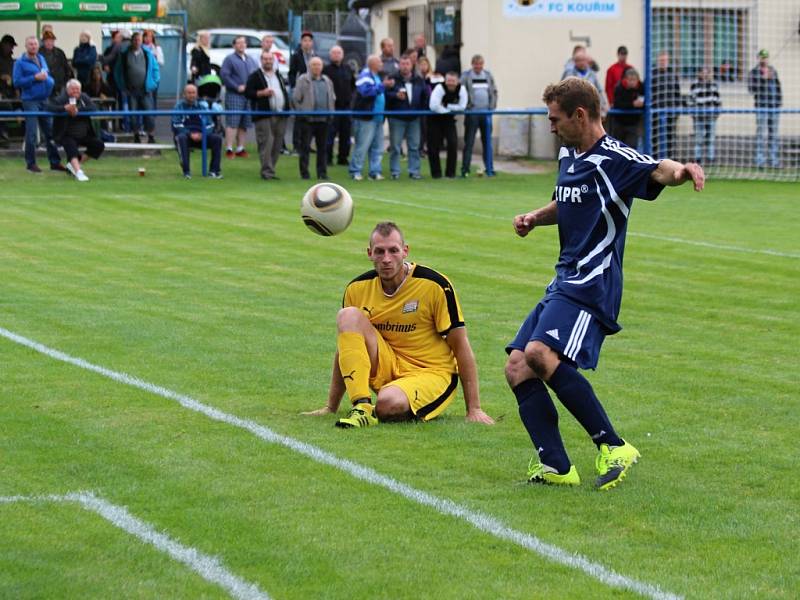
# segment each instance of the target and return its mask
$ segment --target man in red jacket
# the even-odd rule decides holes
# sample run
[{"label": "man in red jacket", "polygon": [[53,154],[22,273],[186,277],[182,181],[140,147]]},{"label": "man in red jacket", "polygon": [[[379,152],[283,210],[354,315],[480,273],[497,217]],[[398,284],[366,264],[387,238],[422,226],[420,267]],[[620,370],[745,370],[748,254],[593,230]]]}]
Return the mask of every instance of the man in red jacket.
[{"label": "man in red jacket", "polygon": [[[617,62],[611,65],[607,70],[605,84],[605,91],[608,101],[608,105],[611,109],[615,106],[614,101],[614,94],[616,86],[623,78],[625,71],[632,66],[627,63],[628,50],[626,46],[619,46],[617,50]],[[607,127],[608,131],[611,135],[616,136],[615,119],[613,115],[609,115],[607,123]]]},{"label": "man in red jacket", "polygon": [[626,46],[620,46],[617,51],[617,62],[611,65],[607,70],[605,84],[605,89],[610,106],[614,107],[614,90],[617,84],[622,80],[624,73],[631,65],[627,63],[628,51]]}]

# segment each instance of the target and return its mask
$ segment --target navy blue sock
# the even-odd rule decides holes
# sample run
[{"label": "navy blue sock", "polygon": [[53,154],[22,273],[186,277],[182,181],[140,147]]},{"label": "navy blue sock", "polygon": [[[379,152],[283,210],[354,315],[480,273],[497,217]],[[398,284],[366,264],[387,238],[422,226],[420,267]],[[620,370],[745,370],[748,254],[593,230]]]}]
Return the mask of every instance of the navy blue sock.
[{"label": "navy blue sock", "polygon": [[622,445],[623,441],[618,437],[604,409],[595,394],[589,381],[573,367],[562,361],[547,383],[553,390],[559,399],[583,427],[598,446],[603,443],[613,446]]},{"label": "navy blue sock", "polygon": [[517,399],[520,417],[539,455],[539,459],[542,463],[558,470],[559,474],[566,474],[570,468],[570,462],[563,444],[558,427],[558,414],[545,385],[539,378],[526,380],[512,389]]}]

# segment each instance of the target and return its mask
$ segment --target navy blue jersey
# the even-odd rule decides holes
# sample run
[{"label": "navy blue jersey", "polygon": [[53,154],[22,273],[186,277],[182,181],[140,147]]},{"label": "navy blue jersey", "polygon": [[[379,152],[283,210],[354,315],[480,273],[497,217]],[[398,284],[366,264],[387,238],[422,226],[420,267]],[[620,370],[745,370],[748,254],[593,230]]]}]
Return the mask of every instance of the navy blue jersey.
[{"label": "navy blue jersey", "polygon": [[650,178],[659,161],[636,151],[615,139],[606,135],[584,153],[577,153],[574,148],[562,147],[559,153],[559,174],[553,197],[557,201],[560,250],[555,277],[547,289],[548,296],[563,297],[585,308],[601,322],[610,334],[620,330],[617,319],[619,313],[623,286],[622,266],[627,222],[634,197],[651,200],[657,197],[664,187]]}]

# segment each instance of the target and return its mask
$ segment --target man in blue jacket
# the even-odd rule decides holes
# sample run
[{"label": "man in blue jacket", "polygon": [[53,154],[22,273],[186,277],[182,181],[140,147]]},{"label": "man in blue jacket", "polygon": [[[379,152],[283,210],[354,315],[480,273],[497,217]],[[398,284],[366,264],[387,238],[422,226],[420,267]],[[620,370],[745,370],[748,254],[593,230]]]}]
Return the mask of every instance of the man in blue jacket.
[{"label": "man in blue jacket", "polygon": [[[39,42],[35,36],[28,36],[25,41],[26,53],[14,63],[13,74],[13,85],[21,90],[21,98],[24,111],[47,111],[46,105],[54,85],[54,80],[50,74],[46,61],[39,53]],[[47,152],[51,170],[66,171],[65,167],[61,164],[59,153],[52,136],[51,118],[44,116],[27,116],[25,120],[26,133],[25,138],[25,155],[27,170],[33,173],[42,173],[36,162],[36,134],[38,126],[46,142]]]},{"label": "man in blue jacket", "polygon": [[176,112],[172,118],[172,129],[176,146],[181,163],[184,178],[191,179],[190,162],[190,147],[202,148],[202,135],[205,130],[207,147],[211,152],[211,162],[209,176],[215,179],[221,179],[221,160],[222,138],[219,134],[213,133],[214,125],[212,120],[207,114],[193,114],[189,112],[178,115],[177,111],[206,111],[210,108],[205,100],[198,100],[198,88],[192,83],[185,85],[183,98],[178,101],[174,108]]},{"label": "man in blue jacket", "polygon": [[[249,101],[245,95],[246,84],[250,74],[258,70],[259,66],[252,57],[246,54],[247,42],[245,36],[237,36],[234,41],[234,51],[224,59],[220,73],[220,77],[225,87],[225,109],[232,111],[250,111]],[[225,137],[227,158],[241,157],[246,158],[248,154],[245,148],[246,133],[252,122],[250,114],[231,114],[226,116],[226,124]],[[237,145],[235,152],[233,147],[234,141]]]},{"label": "man in blue jacket", "polygon": [[[420,147],[421,117],[417,115],[395,116],[389,113],[390,147],[390,167],[392,179],[398,179],[400,175],[400,160],[402,144],[405,138],[408,150],[408,166],[409,176],[413,179],[421,179],[419,145]],[[399,72],[393,75],[394,85],[386,91],[387,111],[413,111],[428,110],[429,97],[425,83],[413,70],[412,63],[408,55],[404,55],[399,62]]]},{"label": "man in blue jacket", "polygon": [[[362,170],[365,158],[368,154],[370,179],[377,180],[383,179],[381,172],[381,162],[383,151],[383,112],[385,107],[384,84],[379,75],[382,64],[380,56],[372,54],[367,61],[367,65],[360,73],[356,81],[356,92],[353,107],[353,111],[370,111],[373,115],[354,115],[353,130],[355,141],[355,147],[352,153],[349,168],[350,177],[357,182],[363,180]],[[386,83],[393,84],[392,80],[387,78]]]},{"label": "man in blue jacket", "polygon": [[[115,76],[118,88],[128,97],[130,110],[154,110],[153,94],[158,88],[160,80],[160,70],[157,60],[150,50],[142,46],[141,33],[136,32],[132,35],[129,47],[120,54],[115,65]],[[155,118],[147,114],[143,119],[139,116],[133,117],[134,143],[140,143],[142,135],[146,132],[148,143],[154,143]]]}]

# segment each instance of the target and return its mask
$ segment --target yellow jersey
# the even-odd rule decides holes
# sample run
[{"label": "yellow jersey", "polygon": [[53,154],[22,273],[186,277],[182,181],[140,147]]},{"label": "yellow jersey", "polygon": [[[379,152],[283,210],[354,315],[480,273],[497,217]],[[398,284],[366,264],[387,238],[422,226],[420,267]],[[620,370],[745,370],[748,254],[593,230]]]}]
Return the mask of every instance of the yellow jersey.
[{"label": "yellow jersey", "polygon": [[422,368],[436,369],[450,373],[457,373],[456,360],[445,338],[451,329],[465,326],[461,308],[454,290],[447,277],[425,266],[410,263],[408,276],[391,297],[384,292],[379,276],[375,270],[364,273],[349,283],[344,294],[343,307],[359,307],[377,331],[391,347],[397,356],[401,370],[410,371]]}]

